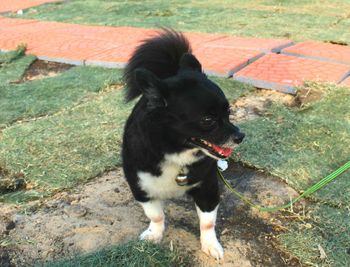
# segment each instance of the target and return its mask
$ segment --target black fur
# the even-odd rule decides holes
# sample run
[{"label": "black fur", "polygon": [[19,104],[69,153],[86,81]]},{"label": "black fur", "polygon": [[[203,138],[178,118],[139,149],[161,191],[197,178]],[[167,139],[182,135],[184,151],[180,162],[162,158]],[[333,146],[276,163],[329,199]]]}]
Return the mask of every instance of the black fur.
[{"label": "black fur", "polygon": [[126,67],[124,76],[127,84],[126,91],[126,100],[129,101],[139,96],[142,92],[139,87],[134,78],[134,70],[141,68],[145,69],[156,75],[158,78],[163,79],[176,75],[178,71],[180,59],[184,53],[191,53],[191,48],[187,39],[181,34],[171,30],[165,29],[163,34],[151,39],[145,40],[143,44],[137,48]]},{"label": "black fur", "polygon": [[[187,40],[182,34],[170,30],[166,30],[158,36],[148,40],[138,47],[129,61],[125,73],[125,77],[127,85],[126,94],[126,100],[130,101],[142,94],[126,123],[124,134],[122,155],[124,172],[136,201],[145,202],[150,200],[150,196],[140,187],[137,172],[141,171],[150,173],[155,176],[159,176],[162,172],[160,165],[166,154],[178,153],[193,148],[192,137],[204,139],[212,143],[220,145],[231,141],[237,143],[241,142],[244,136],[237,128],[229,122],[229,104],[220,88],[202,73],[200,62],[191,54],[190,46]],[[187,166],[188,170],[189,185],[201,181],[200,186],[190,189],[187,193],[191,196],[202,211],[212,211],[217,205],[219,201],[218,183],[216,165],[216,160],[205,155],[202,150],[197,153],[198,160],[194,163]]]}]

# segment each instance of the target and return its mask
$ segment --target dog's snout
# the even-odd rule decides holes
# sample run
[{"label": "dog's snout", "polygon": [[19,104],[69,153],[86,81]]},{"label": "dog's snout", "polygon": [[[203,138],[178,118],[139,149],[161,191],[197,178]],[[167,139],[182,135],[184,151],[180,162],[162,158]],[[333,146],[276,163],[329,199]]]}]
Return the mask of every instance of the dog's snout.
[{"label": "dog's snout", "polygon": [[243,140],[245,136],[245,134],[240,132],[234,136],[234,142],[238,144],[240,144]]}]

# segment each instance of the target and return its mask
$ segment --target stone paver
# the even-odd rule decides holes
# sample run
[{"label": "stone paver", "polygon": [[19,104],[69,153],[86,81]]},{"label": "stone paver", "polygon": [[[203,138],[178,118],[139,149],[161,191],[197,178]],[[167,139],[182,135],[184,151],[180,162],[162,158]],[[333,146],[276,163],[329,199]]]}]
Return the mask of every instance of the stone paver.
[{"label": "stone paver", "polygon": [[192,48],[194,50],[197,48],[207,44],[207,43],[228,37],[226,35],[218,34],[199,33],[195,32],[187,32],[185,33],[184,33],[186,37],[189,41]]},{"label": "stone paver", "polygon": [[35,22],[38,22],[38,20],[28,19],[16,19],[8,18],[0,16],[0,20],[1,22],[0,26],[0,30],[4,30],[10,27],[17,26],[23,24],[27,24]]},{"label": "stone paver", "polygon": [[293,44],[291,40],[272,39],[235,37],[217,34],[189,33],[184,34],[189,40],[193,49],[193,53],[197,56],[200,62],[201,62],[206,73],[221,76],[227,77],[243,68],[263,55],[263,52],[275,51],[279,51],[283,48]]},{"label": "stone paver", "polygon": [[[193,52],[198,58],[205,72],[214,75],[228,77],[233,75],[236,80],[253,84],[258,87],[272,89],[292,93],[296,92],[294,86],[301,86],[305,80],[327,81],[339,83],[349,74],[350,66],[350,48],[343,46],[311,41],[293,45],[292,41],[280,39],[248,38],[228,36],[220,34],[196,33],[190,32],[185,34],[191,44]],[[82,65],[99,65],[107,67],[120,67],[124,66],[136,47],[144,40],[153,36],[158,32],[156,30],[130,27],[114,27],[92,26],[55,22],[6,18],[0,16],[0,50],[13,50],[20,44],[27,44],[27,53],[36,54],[40,59]],[[274,54],[282,50],[282,54]],[[342,83],[347,84],[349,79]],[[294,55],[288,55],[283,53],[290,53]]]},{"label": "stone paver", "polygon": [[[145,29],[129,27],[108,27],[90,26],[33,20],[27,23],[22,20],[12,19],[0,20],[0,28],[1,32],[0,39],[0,49],[5,50],[13,50],[20,44],[27,43],[27,53],[36,54],[39,58],[48,60],[76,64],[82,64],[87,60],[91,61],[100,59],[98,57],[94,58],[93,55],[99,55],[104,52],[107,56],[106,63],[112,60],[117,60],[125,63],[133,50],[140,41],[152,35],[155,31]],[[115,55],[111,58],[107,51],[111,53],[113,48],[115,48]],[[124,50],[118,48],[124,46]],[[130,53],[125,53],[127,49]],[[120,58],[116,58],[119,54]]]},{"label": "stone paver", "polygon": [[119,45],[123,45],[132,43],[136,41],[139,42],[143,40],[151,37],[156,34],[156,30],[145,29],[141,28],[129,27],[111,27],[91,26],[74,24],[60,23],[60,26],[50,31],[56,34],[63,34],[71,37],[75,37],[100,40],[112,41]]},{"label": "stone paver", "polygon": [[293,43],[291,40],[281,39],[275,39],[257,38],[253,38],[229,36],[225,36],[225,37],[212,41],[205,43],[205,46],[209,47],[222,48],[228,48],[245,49],[258,50],[262,52],[280,52],[284,48],[293,45]]},{"label": "stone paver", "polygon": [[0,29],[6,31],[11,31],[16,33],[20,33],[24,35],[29,35],[35,33],[53,33],[53,29],[61,28],[65,27],[65,24],[63,23],[47,21],[32,20],[16,19],[12,19],[8,18],[3,21],[4,20],[0,20]]},{"label": "stone paver", "polygon": [[29,51],[42,57],[46,55],[51,58],[65,58],[64,62],[68,58],[75,60],[81,60],[90,65],[100,65],[108,67],[119,67],[125,64],[137,45],[139,45],[141,41],[155,34],[155,30],[150,30],[138,28],[126,27],[92,27],[86,26],[79,29],[79,25],[63,25],[66,26],[53,29],[52,33],[66,38],[65,40],[54,41],[50,42]]},{"label": "stone paver", "polygon": [[348,46],[339,45],[317,41],[306,41],[284,49],[282,52],[286,54],[293,55],[301,56],[307,58],[311,58],[330,62],[334,62],[350,64],[350,47]]},{"label": "stone paver", "polygon": [[264,54],[260,51],[243,49],[227,48],[219,48],[202,46],[193,50],[193,53],[198,59],[201,63],[204,70],[207,74],[226,77],[230,76],[258,58]]},{"label": "stone paver", "polygon": [[28,54],[32,48],[42,45],[48,40],[59,40],[66,37],[62,36],[57,36],[53,31],[53,30],[61,27],[65,27],[63,23],[40,21],[36,20],[32,20],[14,19],[5,18],[0,20],[0,49],[5,50],[12,50],[16,48],[19,44],[26,44]]},{"label": "stone paver", "polygon": [[86,28],[86,32],[77,30],[77,35],[86,38],[103,41],[107,42],[114,43],[114,47],[97,51],[86,56],[85,60],[87,65],[99,65],[107,67],[119,67],[124,66],[134,50],[142,41],[155,35],[158,32],[154,30],[130,27],[110,27],[106,28],[101,31],[97,27],[90,31]]},{"label": "stone paver", "polygon": [[58,0],[1,0],[0,3],[0,13],[11,12],[17,12],[15,11],[26,9],[35,6],[47,3],[54,2],[58,2]]},{"label": "stone paver", "polygon": [[125,66],[128,59],[129,59],[137,45],[137,43],[135,43],[131,45],[123,45],[108,49],[98,53],[93,54],[87,57],[85,63],[88,65],[97,65],[107,67],[123,67]]},{"label": "stone paver", "polygon": [[[78,64],[99,65],[109,67],[119,67],[125,64],[134,50],[141,41],[155,35],[157,31],[153,30],[131,27],[112,27],[90,26],[53,22],[31,20],[27,22],[20,19],[6,19],[0,21],[0,28],[2,32],[0,36],[0,49],[7,50],[15,49],[17,45],[23,43],[27,44],[27,52],[37,55],[39,58],[54,61]],[[197,55],[202,64],[205,71],[211,74],[223,76],[228,76],[242,68],[263,54],[260,51],[251,49],[244,49],[232,47],[225,47],[205,46],[208,43],[228,37],[224,35],[192,33],[184,33],[190,41],[194,54]]]},{"label": "stone paver", "polygon": [[35,47],[28,50],[28,53],[34,54],[42,59],[60,62],[82,65],[87,58],[92,55],[114,48],[119,47],[114,42],[110,42],[103,40],[90,39],[84,38],[83,40],[76,37],[70,38],[65,38],[59,39],[59,36],[56,36],[53,40],[47,41],[41,45]]},{"label": "stone paver", "polygon": [[295,86],[302,86],[305,80],[321,81],[325,81],[338,83],[347,75],[349,74],[350,66],[344,64],[332,63],[315,60],[307,59],[286,55],[270,53],[259,59],[234,75],[234,79],[251,84],[257,87],[271,89],[289,93],[295,93]]}]

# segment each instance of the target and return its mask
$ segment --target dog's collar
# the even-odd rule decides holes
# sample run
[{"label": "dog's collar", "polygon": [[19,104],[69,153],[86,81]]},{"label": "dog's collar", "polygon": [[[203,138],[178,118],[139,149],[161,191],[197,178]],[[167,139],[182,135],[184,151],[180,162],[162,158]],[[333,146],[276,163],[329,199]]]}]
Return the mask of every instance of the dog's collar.
[{"label": "dog's collar", "polygon": [[[175,179],[176,183],[180,186],[188,185],[189,181],[189,179],[187,175],[188,170],[185,168],[183,168],[180,172]],[[225,171],[228,167],[228,162],[225,160],[218,160],[217,163],[217,165],[220,171]]]}]

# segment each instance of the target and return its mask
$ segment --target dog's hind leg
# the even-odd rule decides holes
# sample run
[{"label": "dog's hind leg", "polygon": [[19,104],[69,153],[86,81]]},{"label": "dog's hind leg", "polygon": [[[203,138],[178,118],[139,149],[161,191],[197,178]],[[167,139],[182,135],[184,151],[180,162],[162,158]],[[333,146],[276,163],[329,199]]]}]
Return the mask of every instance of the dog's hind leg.
[{"label": "dog's hind leg", "polygon": [[144,202],[140,202],[140,203],[143,208],[146,215],[150,220],[150,223],[148,228],[140,235],[140,239],[143,240],[149,240],[157,243],[161,241],[165,227],[165,218],[163,210],[163,205],[162,201],[158,200],[149,200],[151,201]]}]

